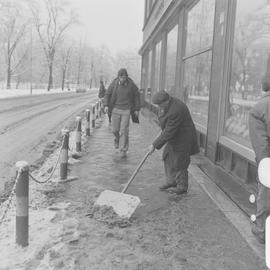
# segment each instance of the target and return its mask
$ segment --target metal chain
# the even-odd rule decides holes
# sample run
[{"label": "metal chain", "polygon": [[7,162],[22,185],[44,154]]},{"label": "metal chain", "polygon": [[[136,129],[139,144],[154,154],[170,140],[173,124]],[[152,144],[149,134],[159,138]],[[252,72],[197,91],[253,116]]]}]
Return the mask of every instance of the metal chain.
[{"label": "metal chain", "polygon": [[13,186],[12,190],[9,196],[7,205],[5,210],[0,220],[0,226],[1,226],[4,220],[9,209],[10,208],[12,199],[15,193],[16,186],[20,175],[22,171],[22,169],[19,169],[17,173],[17,174],[14,185]]},{"label": "metal chain", "polygon": [[[15,193],[16,186],[19,178],[22,171],[22,169],[19,169],[17,172],[17,174],[14,185],[13,184],[12,190],[9,196],[7,206],[6,204],[6,209],[5,209],[3,214],[1,218],[0,219],[0,226],[1,226],[4,220],[11,205],[11,202],[13,197]],[[62,145],[61,146],[57,159],[56,163],[53,169],[48,178],[45,181],[41,181],[37,180],[29,171],[29,175],[35,182],[43,184],[44,183],[48,182],[51,178],[54,173],[59,161],[62,148],[63,148],[64,141],[64,137],[67,135],[63,135]]]},{"label": "metal chain", "polygon": [[50,180],[54,173],[58,164],[60,157],[61,151],[63,147],[64,141],[64,137],[67,135],[63,135],[62,145],[61,146],[57,159],[56,163],[53,169],[50,174],[46,180],[42,181],[37,180],[29,171],[29,174],[30,178],[36,182],[42,184],[46,183]]}]

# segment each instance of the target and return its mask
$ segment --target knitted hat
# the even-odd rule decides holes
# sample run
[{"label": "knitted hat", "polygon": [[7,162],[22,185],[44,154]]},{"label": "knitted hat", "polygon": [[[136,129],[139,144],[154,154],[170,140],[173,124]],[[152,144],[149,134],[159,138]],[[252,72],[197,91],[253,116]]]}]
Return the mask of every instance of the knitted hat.
[{"label": "knitted hat", "polygon": [[262,90],[265,92],[270,91],[270,74],[269,72],[265,74],[262,78]]},{"label": "knitted hat", "polygon": [[166,91],[162,90],[154,94],[153,98],[152,99],[152,103],[153,103],[158,105],[168,100],[169,99],[169,95]]},{"label": "knitted hat", "polygon": [[118,77],[124,76],[128,76],[127,70],[125,68],[121,68],[118,72]]}]

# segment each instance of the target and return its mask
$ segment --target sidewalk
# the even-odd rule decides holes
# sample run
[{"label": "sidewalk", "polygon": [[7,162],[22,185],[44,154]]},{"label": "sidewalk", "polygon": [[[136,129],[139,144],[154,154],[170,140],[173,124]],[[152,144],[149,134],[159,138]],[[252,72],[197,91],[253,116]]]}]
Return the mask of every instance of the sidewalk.
[{"label": "sidewalk", "polygon": [[80,163],[72,165],[70,174],[79,176],[79,181],[69,182],[65,192],[56,198],[58,202],[69,202],[68,215],[78,221],[79,238],[70,244],[69,251],[69,256],[75,256],[76,269],[145,269],[149,270],[180,269],[186,270],[211,269],[255,270],[266,269],[263,256],[264,246],[258,245],[250,233],[250,225],[247,217],[243,216],[238,208],[232,205],[224,196],[198,168],[196,164],[200,162],[200,157],[195,157],[189,171],[190,175],[190,184],[188,194],[179,196],[159,191],[158,186],[163,183],[164,171],[161,156],[161,151],[154,152],[145,163],[126,193],[141,197],[141,203],[131,218],[129,226],[123,228],[116,223],[110,222],[101,222],[87,215],[100,192],[106,189],[121,191],[136,167],[145,154],[149,145],[160,129],[152,122],[141,114],[139,125],[130,123],[130,150],[126,159],[120,159],[119,155],[113,147],[113,138],[106,116],[102,124],[92,134],[89,141],[84,145],[83,156]]}]

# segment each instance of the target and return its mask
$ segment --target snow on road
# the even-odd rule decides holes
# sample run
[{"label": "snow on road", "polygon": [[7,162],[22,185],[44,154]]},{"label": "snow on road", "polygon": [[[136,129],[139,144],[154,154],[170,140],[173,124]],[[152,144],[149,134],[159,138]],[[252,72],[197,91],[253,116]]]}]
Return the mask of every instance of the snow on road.
[{"label": "snow on road", "polygon": [[40,158],[46,144],[56,139],[62,128],[69,127],[75,120],[75,116],[81,113],[86,108],[90,106],[91,101],[96,101],[97,97],[97,92],[91,90],[91,92],[80,94],[66,92],[62,94],[39,96],[29,96],[21,98],[0,99],[1,107],[0,136],[0,145],[1,149],[0,158],[0,168],[2,172],[0,179],[0,191],[2,191],[5,182],[9,181],[14,174],[14,163],[20,160],[26,160],[30,165]]},{"label": "snow on road", "polygon": [[[13,97],[24,96],[31,95],[31,93],[30,89],[0,89],[0,99],[8,98]],[[32,91],[32,95],[50,94],[71,92],[75,92],[77,90],[73,88],[68,91],[66,90],[62,91],[62,89],[58,88],[54,89],[49,90],[51,91],[47,91],[47,89],[33,89]]]}]

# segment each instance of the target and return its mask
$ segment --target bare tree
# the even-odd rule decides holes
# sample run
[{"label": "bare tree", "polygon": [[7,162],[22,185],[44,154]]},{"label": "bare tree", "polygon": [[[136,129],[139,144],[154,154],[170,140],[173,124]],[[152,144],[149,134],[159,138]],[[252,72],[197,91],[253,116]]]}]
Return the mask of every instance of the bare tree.
[{"label": "bare tree", "polygon": [[6,86],[9,90],[11,86],[11,78],[16,70],[21,64],[25,58],[27,54],[28,48],[24,48],[22,53],[15,56],[15,52],[26,33],[27,26],[29,21],[23,19],[20,15],[19,8],[11,3],[4,6],[5,13],[3,17],[1,17],[1,25],[3,37],[5,53],[6,63]]},{"label": "bare tree", "polygon": [[73,16],[65,17],[65,13],[59,0],[43,0],[44,5],[45,3],[46,14],[42,21],[42,13],[41,9],[36,6],[30,6],[32,12],[33,18],[33,22],[37,31],[47,61],[49,72],[48,85],[47,89],[49,92],[53,85],[53,68],[55,56],[56,51],[61,40],[65,32],[75,21]]},{"label": "bare tree", "polygon": [[139,85],[140,79],[141,57],[138,54],[136,49],[132,49],[123,51],[117,53],[115,60],[115,69],[117,70],[122,67],[123,67],[127,68],[128,72],[135,82]]},{"label": "bare tree", "polygon": [[77,85],[79,86],[81,82],[81,74],[84,63],[83,60],[84,50],[84,46],[82,46],[82,42],[80,40],[80,44],[77,52],[78,54],[78,60],[77,75]]},{"label": "bare tree", "polygon": [[61,81],[61,88],[63,92],[66,78],[67,71],[70,61],[72,49],[72,46],[70,46],[62,50],[61,55],[61,76],[62,74]]}]

